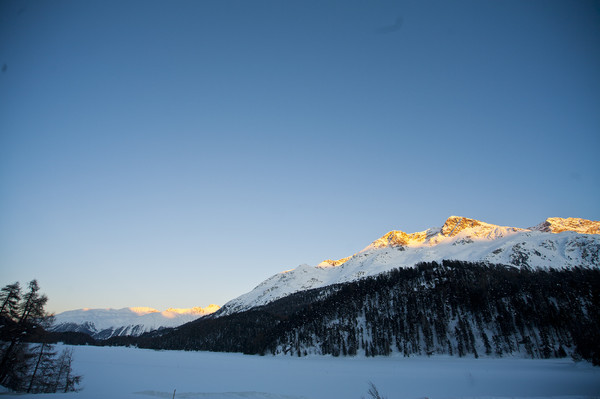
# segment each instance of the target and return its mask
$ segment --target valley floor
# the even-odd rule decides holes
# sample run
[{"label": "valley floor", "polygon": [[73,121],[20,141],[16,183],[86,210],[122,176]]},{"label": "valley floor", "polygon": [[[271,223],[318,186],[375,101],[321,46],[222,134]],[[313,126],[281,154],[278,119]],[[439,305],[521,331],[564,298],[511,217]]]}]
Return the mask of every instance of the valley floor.
[{"label": "valley floor", "polygon": [[41,395],[24,395],[0,394],[2,398],[94,399],[99,398],[172,398],[176,388],[175,398],[203,398],[226,399],[241,398],[262,399],[307,398],[311,399],[354,398],[368,398],[369,381],[373,382],[383,396],[389,399],[448,398],[557,398],[579,399],[600,398],[600,368],[585,362],[574,363],[571,359],[534,360],[506,358],[498,359],[493,358],[471,359],[449,357],[407,358],[396,356],[371,358],[295,357],[251,356],[232,354],[200,352],[157,351],[118,347],[96,347],[76,346],[74,350],[74,370],[83,376],[82,390],[76,393]]}]

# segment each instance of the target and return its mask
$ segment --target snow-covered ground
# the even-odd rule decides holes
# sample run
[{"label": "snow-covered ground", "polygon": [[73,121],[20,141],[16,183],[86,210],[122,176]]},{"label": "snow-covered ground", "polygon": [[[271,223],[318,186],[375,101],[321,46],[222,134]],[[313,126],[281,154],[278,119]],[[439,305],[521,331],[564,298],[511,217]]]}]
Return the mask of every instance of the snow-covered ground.
[{"label": "snow-covered ground", "polygon": [[[175,389],[175,398],[204,398],[227,399],[240,398],[263,399],[302,398],[323,399],[342,398],[346,399],[367,397],[368,381],[374,382],[382,395],[389,399],[446,398],[557,398],[580,399],[600,398],[600,369],[585,362],[575,363],[569,359],[554,360],[498,359],[493,358],[471,359],[448,357],[415,358],[393,357],[363,358],[304,357],[298,358],[200,352],[158,351],[119,347],[74,347],[74,370],[84,376],[81,391],[77,393],[42,395],[14,395],[21,399],[36,398],[67,399],[90,398],[172,398]],[[0,394],[4,399],[14,396]]]}]

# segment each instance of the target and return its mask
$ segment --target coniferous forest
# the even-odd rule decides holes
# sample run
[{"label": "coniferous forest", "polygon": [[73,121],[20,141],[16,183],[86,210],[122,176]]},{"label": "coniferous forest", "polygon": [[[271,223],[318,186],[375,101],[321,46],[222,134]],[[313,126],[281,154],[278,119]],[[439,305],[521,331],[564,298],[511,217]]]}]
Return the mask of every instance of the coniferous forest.
[{"label": "coniferous forest", "polygon": [[65,349],[59,353],[55,349],[47,329],[52,323],[52,317],[46,313],[44,308],[48,298],[39,292],[40,288],[36,280],[32,280],[28,285],[27,290],[23,293],[19,282],[7,285],[0,290],[0,384],[17,392],[40,393],[50,393],[75,391],[82,377],[74,373],[71,366],[73,357],[72,349]]},{"label": "coniferous forest", "polygon": [[405,356],[445,354],[474,357],[515,355],[534,358],[566,357],[581,358],[600,364],[600,270],[587,268],[555,269],[534,269],[446,260],[441,263],[421,263],[412,268],[401,268],[358,281],[296,293],[261,307],[225,316],[211,315],[174,329],[158,331],[138,337],[116,337],[104,343],[112,345],[132,344],[147,348],[221,351],[254,354],[284,354],[296,356],[315,354],[350,356],[357,354],[375,356],[399,353]]}]

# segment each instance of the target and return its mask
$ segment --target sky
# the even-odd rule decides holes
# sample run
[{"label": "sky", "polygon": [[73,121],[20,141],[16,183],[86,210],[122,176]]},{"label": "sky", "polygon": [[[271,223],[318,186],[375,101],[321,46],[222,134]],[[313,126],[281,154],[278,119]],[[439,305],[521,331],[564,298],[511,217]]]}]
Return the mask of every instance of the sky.
[{"label": "sky", "polygon": [[550,217],[578,217],[600,221],[600,1],[543,0],[471,1],[80,1],[76,0],[34,1],[0,0],[0,285],[36,279],[49,298],[47,311],[57,312],[81,308],[153,307],[159,310],[225,304],[279,271],[354,254],[390,230],[415,232],[442,225],[448,216],[459,215],[505,226],[530,227]]}]

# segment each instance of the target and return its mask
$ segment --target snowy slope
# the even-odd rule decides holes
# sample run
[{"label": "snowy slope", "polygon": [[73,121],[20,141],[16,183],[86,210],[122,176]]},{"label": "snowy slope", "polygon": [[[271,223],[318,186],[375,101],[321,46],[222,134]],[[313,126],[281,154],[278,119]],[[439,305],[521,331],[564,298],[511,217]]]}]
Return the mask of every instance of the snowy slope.
[{"label": "snowy slope", "polygon": [[176,327],[218,310],[219,306],[211,305],[205,308],[197,307],[189,309],[178,309],[170,308],[162,312],[152,308],[144,307],[133,307],[118,309],[83,309],[68,311],[56,315],[53,331],[74,331],[87,333],[95,338],[105,339],[113,336],[130,335],[138,336],[145,332],[167,327]]},{"label": "snowy slope", "polygon": [[483,261],[525,267],[558,268],[580,266],[600,268],[600,222],[571,218],[567,219],[551,218],[534,227],[526,229],[494,225],[463,217],[453,216],[446,220],[442,227],[410,234],[399,231],[392,231],[381,237],[353,256],[335,261],[327,260],[316,266],[302,265],[294,269],[274,275],[249,292],[226,303],[216,315],[221,316],[263,305],[298,291],[351,281],[381,273],[399,267],[413,267],[417,262],[451,259],[469,261]]}]

